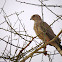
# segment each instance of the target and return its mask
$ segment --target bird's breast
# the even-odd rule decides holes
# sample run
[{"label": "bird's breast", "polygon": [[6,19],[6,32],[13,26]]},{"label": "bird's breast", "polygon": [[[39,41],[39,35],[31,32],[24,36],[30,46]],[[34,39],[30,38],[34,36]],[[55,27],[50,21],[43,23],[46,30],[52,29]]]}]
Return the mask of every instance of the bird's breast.
[{"label": "bird's breast", "polygon": [[37,25],[38,24],[34,24],[34,29],[36,34],[40,39],[43,38],[43,32],[41,28],[40,30],[39,24]]},{"label": "bird's breast", "polygon": [[44,41],[44,38],[46,42],[48,38],[48,42],[50,40],[46,34],[44,33],[39,24],[34,24],[34,29],[36,34],[40,39]]}]

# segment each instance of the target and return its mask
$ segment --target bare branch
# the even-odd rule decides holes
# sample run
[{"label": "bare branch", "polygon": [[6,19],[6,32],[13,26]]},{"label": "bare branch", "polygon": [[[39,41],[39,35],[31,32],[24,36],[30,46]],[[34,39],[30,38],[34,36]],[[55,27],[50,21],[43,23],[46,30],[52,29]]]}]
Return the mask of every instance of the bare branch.
[{"label": "bare branch", "polygon": [[22,60],[19,62],[22,62],[26,60],[30,57],[36,52],[42,48],[43,48],[50,43],[57,39],[57,37],[62,33],[62,29],[58,34],[58,35],[54,37],[56,38],[54,38],[50,41],[48,43],[44,44],[40,47],[34,51],[32,52]]}]

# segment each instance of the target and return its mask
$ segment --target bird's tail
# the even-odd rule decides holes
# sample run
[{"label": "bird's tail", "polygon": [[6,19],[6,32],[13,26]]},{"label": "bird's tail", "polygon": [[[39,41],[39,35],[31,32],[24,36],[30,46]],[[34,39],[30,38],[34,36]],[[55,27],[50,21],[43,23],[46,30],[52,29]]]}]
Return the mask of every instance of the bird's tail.
[{"label": "bird's tail", "polygon": [[60,44],[56,44],[55,47],[62,57],[62,46]]}]

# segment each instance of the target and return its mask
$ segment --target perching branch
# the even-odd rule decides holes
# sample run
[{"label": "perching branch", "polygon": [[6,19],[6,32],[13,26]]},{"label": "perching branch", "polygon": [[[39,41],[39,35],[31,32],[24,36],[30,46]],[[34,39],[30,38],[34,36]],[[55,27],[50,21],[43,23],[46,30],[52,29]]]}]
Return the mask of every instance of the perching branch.
[{"label": "perching branch", "polygon": [[54,37],[56,38],[54,38],[50,41],[48,43],[44,44],[40,47],[34,51],[32,52],[22,60],[19,62],[24,62],[25,61],[30,57],[36,52],[42,48],[43,48],[50,43],[56,40],[58,37],[62,32],[62,30],[58,33],[58,35]]}]

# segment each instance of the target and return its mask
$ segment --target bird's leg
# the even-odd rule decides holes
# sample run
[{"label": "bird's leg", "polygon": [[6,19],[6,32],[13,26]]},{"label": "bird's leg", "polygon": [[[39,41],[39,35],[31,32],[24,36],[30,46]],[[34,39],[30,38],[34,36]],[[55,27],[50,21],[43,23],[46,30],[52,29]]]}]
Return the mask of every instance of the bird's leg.
[{"label": "bird's leg", "polygon": [[[46,46],[44,48],[44,55],[47,55]],[[45,33],[43,34],[44,36],[44,44],[46,44],[46,40]]]},{"label": "bird's leg", "polygon": [[[44,55],[47,55],[46,46],[44,48]],[[45,43],[44,41],[44,45],[47,41],[48,43],[48,39]]]},{"label": "bird's leg", "polygon": [[47,55],[46,47],[44,47],[44,55]]}]

